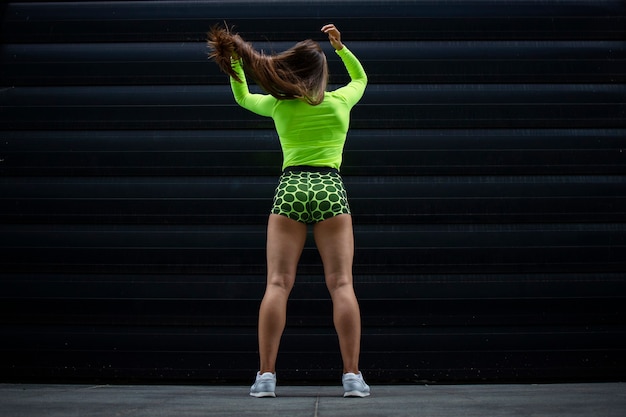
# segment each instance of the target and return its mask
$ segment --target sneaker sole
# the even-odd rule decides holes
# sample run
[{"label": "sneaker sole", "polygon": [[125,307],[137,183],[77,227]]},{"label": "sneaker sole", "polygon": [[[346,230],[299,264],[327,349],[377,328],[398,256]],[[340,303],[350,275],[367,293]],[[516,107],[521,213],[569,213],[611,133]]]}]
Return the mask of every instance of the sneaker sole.
[{"label": "sneaker sole", "polygon": [[250,396],[258,398],[269,397],[276,397],[275,393],[273,392],[264,392],[252,393],[251,391]]},{"label": "sneaker sole", "polygon": [[353,391],[349,391],[344,393],[344,397],[359,397],[361,398],[369,396],[370,394],[369,392]]}]

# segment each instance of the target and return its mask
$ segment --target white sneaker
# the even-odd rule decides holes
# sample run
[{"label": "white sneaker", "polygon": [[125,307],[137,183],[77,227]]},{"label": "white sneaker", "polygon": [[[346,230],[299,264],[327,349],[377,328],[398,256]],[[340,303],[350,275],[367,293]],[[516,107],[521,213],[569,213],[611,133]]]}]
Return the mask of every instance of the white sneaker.
[{"label": "white sneaker", "polygon": [[268,372],[261,374],[257,372],[255,383],[251,387],[250,392],[250,396],[257,397],[257,398],[264,397],[276,397],[275,393],[276,379],[276,374],[274,373]]},{"label": "white sneaker", "polygon": [[342,378],[342,382],[344,390],[344,397],[365,397],[370,395],[370,388],[365,382],[362,376],[362,372],[357,374],[351,373],[347,373],[343,374]]}]

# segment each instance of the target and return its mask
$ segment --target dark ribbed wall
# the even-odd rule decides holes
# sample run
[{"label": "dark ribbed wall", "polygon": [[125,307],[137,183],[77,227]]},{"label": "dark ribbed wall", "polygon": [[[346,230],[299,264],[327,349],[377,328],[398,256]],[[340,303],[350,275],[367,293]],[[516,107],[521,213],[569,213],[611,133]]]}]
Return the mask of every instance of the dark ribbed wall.
[{"label": "dark ribbed wall", "polygon": [[[370,382],[624,380],[626,366],[626,4],[620,0],[559,1],[454,0],[450,1],[211,1],[9,2],[2,5],[0,119],[0,377],[4,381],[250,381],[257,367],[255,318],[264,287],[265,222],[282,160],[272,123],[236,106],[226,79],[206,57],[204,34],[211,25],[225,20],[259,48],[279,51],[309,36],[321,42],[329,57],[333,85],[347,82],[345,71],[318,29],[333,21],[368,73],[370,84],[353,117],[342,168],[353,210],[356,237],[355,280],[364,318],[362,367]],[[311,238],[303,255],[277,368],[283,381],[337,380],[342,369],[319,258]]]}]

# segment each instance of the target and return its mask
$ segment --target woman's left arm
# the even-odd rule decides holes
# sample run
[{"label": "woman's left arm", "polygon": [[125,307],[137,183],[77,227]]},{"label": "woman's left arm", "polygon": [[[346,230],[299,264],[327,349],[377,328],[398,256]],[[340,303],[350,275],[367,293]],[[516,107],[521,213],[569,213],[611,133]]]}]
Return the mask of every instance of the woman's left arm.
[{"label": "woman's left arm", "polygon": [[272,117],[276,99],[270,95],[258,94],[253,94],[249,92],[249,88],[246,79],[242,64],[240,59],[232,59],[231,64],[233,69],[242,82],[238,81],[231,76],[230,79],[231,88],[236,102],[242,107],[259,115],[268,117]]}]

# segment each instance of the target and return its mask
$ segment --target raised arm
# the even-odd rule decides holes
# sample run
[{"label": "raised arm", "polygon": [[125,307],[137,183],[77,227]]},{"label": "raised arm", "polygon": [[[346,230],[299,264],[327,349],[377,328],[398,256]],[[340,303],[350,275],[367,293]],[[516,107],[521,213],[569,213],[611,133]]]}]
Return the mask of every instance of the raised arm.
[{"label": "raised arm", "polygon": [[352,106],[358,102],[364,93],[367,82],[367,76],[361,64],[354,54],[341,42],[341,35],[338,29],[332,23],[324,26],[321,30],[328,35],[329,41],[341,59],[351,79],[349,84],[335,91],[335,93],[341,95]]},{"label": "raised arm", "polygon": [[270,95],[260,94],[253,94],[249,92],[249,89],[241,61],[235,54],[231,61],[231,65],[233,70],[241,82],[231,76],[230,79],[231,88],[236,102],[244,108],[262,116],[271,117],[276,100],[275,98]]}]

